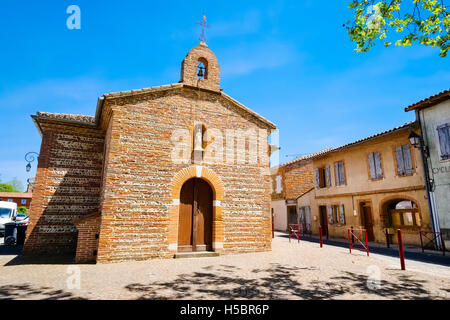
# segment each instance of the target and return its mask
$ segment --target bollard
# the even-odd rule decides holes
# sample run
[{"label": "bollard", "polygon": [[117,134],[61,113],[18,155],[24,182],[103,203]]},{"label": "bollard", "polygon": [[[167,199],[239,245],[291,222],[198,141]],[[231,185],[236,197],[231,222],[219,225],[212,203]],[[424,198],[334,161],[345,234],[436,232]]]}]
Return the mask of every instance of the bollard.
[{"label": "bollard", "polygon": [[274,238],[274,224],[272,220],[272,238]]},{"label": "bollard", "polygon": [[405,262],[403,246],[402,239],[402,233],[400,229],[397,229],[398,242],[399,250],[399,254],[401,266],[401,270],[405,270]]},{"label": "bollard", "polygon": [[385,232],[386,240],[387,248],[390,248],[389,235],[388,230],[386,227]]},{"label": "bollard", "polygon": [[445,256],[445,252],[446,250],[445,246],[445,242],[442,235],[442,232],[440,232],[441,243],[443,252],[443,256]]},{"label": "bollard", "polygon": [[422,231],[419,232],[421,245],[422,253],[424,253],[424,249],[423,240]]},{"label": "bollard", "polygon": [[368,257],[369,255],[369,248],[368,243],[367,230],[364,230],[365,234],[366,247],[367,255]]},{"label": "bollard", "polygon": [[349,249],[350,254],[351,252],[352,241],[351,238],[352,238],[351,235],[351,233],[353,237],[353,232],[349,229],[348,228],[348,233]]},{"label": "bollard", "polygon": [[289,242],[291,242],[291,229],[290,225],[288,225],[289,233]]},{"label": "bollard", "polygon": [[323,245],[322,231],[322,227],[320,226],[319,226],[319,234],[320,246],[322,249]]},{"label": "bollard", "polygon": [[351,228],[351,240],[352,244],[355,242],[354,237],[354,229],[352,225]]}]

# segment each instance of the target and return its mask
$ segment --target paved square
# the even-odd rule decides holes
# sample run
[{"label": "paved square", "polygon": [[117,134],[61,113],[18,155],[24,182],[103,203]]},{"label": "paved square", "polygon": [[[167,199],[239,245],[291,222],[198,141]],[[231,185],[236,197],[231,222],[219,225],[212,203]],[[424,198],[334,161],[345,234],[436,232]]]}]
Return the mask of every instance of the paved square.
[{"label": "paved square", "polygon": [[[207,258],[137,261],[112,264],[83,265],[43,264],[15,264],[17,260],[14,255],[0,255],[0,299],[199,299],[425,299],[450,299],[450,267],[407,260],[405,272],[400,270],[399,259],[371,253],[368,258],[362,251],[349,254],[348,249],[326,245],[321,249],[317,243],[305,241],[289,243],[288,239],[281,234],[277,234],[273,242],[273,252],[233,255]],[[79,288],[77,288],[77,271],[80,275]]]}]

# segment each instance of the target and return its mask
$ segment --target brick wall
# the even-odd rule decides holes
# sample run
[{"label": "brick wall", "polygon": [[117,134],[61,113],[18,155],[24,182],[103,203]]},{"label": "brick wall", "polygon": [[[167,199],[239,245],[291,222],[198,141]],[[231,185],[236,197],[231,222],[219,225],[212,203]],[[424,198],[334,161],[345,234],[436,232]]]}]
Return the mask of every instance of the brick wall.
[{"label": "brick wall", "polygon": [[42,142],[31,208],[30,223],[27,230],[27,237],[23,252],[27,254],[45,253],[50,254],[75,254],[77,233],[73,221],[98,209],[99,205],[99,192],[101,176],[103,143],[104,139],[103,134],[100,130],[85,126],[71,125],[54,122],[50,120],[40,120],[39,124],[42,131]]},{"label": "brick wall", "polygon": [[[246,130],[251,129],[267,128],[267,125],[259,121],[217,93],[184,88],[106,100],[104,111],[111,108],[113,112],[110,138],[107,142],[109,150],[104,189],[104,200],[102,206],[102,226],[99,244],[98,261],[102,262],[131,259],[143,259],[172,256],[168,244],[169,214],[173,201],[170,187],[176,174],[190,165],[173,163],[171,159],[172,148],[171,135],[175,129],[190,129],[196,121],[206,124],[206,128],[217,128],[223,132],[230,128]],[[270,192],[269,175],[264,174],[269,165],[268,161],[261,164],[252,164],[200,163],[216,173],[224,185],[223,209],[222,213],[224,234],[223,253],[270,250],[271,242]]]},{"label": "brick wall", "polygon": [[74,222],[74,226],[75,225],[78,232],[78,238],[76,250],[75,261],[77,263],[92,263],[96,262],[97,251],[98,247],[98,239],[100,231],[101,215],[98,213],[93,213],[82,218]]},{"label": "brick wall", "polygon": [[290,164],[285,166],[284,175],[284,179],[285,195],[286,199],[294,199],[313,188],[314,188],[314,171],[312,161],[308,160],[309,161],[301,161]]}]

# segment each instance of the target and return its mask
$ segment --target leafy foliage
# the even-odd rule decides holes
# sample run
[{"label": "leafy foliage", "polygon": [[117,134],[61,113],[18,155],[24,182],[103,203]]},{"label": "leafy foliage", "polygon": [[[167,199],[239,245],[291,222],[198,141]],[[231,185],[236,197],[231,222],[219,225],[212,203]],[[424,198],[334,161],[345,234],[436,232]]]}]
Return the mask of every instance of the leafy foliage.
[{"label": "leafy foliage", "polygon": [[374,0],[352,0],[348,7],[354,11],[355,17],[354,21],[347,21],[347,31],[351,40],[357,44],[356,52],[366,52],[373,46],[377,40],[384,40],[384,44],[387,48],[393,44],[388,39],[394,31],[399,39],[395,40],[395,45],[400,46],[411,46],[415,41],[426,46],[439,47],[441,57],[446,57],[449,49],[450,41],[449,30],[450,32],[450,13],[443,0],[380,0],[376,4]]},{"label": "leafy foliage", "polygon": [[20,192],[14,188],[14,186],[8,183],[0,183],[0,192],[13,192],[15,193]]},{"label": "leafy foliage", "polygon": [[17,210],[18,213],[29,215],[29,214],[26,207],[24,206],[20,206]]}]

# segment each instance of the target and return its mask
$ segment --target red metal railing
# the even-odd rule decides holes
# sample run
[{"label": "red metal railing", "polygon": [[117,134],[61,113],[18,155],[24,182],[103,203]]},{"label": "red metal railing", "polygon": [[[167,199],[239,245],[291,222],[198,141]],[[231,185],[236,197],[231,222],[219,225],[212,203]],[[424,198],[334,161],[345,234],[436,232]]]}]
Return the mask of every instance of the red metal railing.
[{"label": "red metal railing", "polygon": [[319,226],[319,232],[320,246],[322,249],[323,245],[323,241],[322,228],[323,227]]},{"label": "red metal railing", "polygon": [[300,235],[300,229],[298,224],[289,224],[289,243],[291,240],[291,236],[295,234],[299,243]]},{"label": "red metal railing", "polygon": [[[446,249],[445,246],[445,242],[442,235],[442,232],[434,232],[420,231],[419,233],[420,237],[422,252],[424,252],[425,247],[429,245],[431,243],[438,243],[440,238],[441,246],[441,248],[443,252],[444,257]],[[425,239],[429,241],[424,244],[424,239]]]},{"label": "red metal railing", "polygon": [[[356,250],[363,251],[367,253],[367,256],[369,256],[369,250],[367,238],[367,230],[365,229],[357,229],[349,228],[348,231],[349,250],[351,254],[351,252],[352,248]],[[355,244],[361,244],[363,248],[363,249],[356,247],[355,248]],[[354,233],[356,231],[360,231],[360,235],[359,236]],[[366,242],[364,244],[361,240],[361,239]]]},{"label": "red metal railing", "polygon": [[402,233],[400,229],[397,229],[398,244],[399,248],[399,254],[401,266],[401,270],[405,270],[405,261],[403,245],[402,237]]}]

